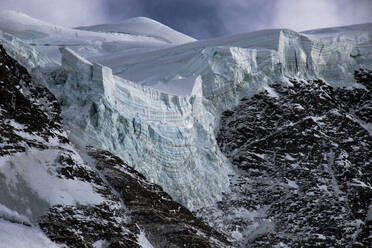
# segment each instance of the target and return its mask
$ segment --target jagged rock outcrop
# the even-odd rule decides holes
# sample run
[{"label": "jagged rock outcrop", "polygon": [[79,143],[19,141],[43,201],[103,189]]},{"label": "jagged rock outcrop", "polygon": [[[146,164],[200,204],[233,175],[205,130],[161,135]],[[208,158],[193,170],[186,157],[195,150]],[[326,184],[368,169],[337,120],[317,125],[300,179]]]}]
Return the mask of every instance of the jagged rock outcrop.
[{"label": "jagged rock outcrop", "polygon": [[190,211],[180,204],[172,200],[170,196],[162,190],[160,186],[148,182],[145,177],[126,164],[119,158],[106,151],[89,148],[88,154],[95,160],[96,168],[112,188],[118,193],[126,208],[132,222],[138,225],[146,234],[151,243],[155,247],[228,247],[229,243],[224,236],[219,233],[194,216]]},{"label": "jagged rock outcrop", "polygon": [[372,206],[372,139],[371,135],[372,99],[372,71],[363,69],[355,72],[355,77],[359,84],[348,88],[334,88],[321,80],[306,81],[292,79],[287,85],[280,83],[273,84],[265,91],[250,98],[243,98],[238,106],[223,113],[217,138],[220,148],[237,168],[237,176],[231,176],[231,192],[225,194],[223,200],[218,203],[217,207],[207,208],[201,211],[201,216],[205,216],[217,228],[231,234],[241,241],[241,247],[368,247],[372,245],[372,225],[370,213]]},{"label": "jagged rock outcrop", "polygon": [[[57,142],[64,143],[68,142],[67,138],[62,135],[63,130],[60,113],[60,108],[56,98],[52,95],[48,89],[37,83],[32,81],[31,77],[27,72],[25,68],[20,66],[17,62],[7,55],[3,47],[0,46],[1,57],[0,74],[0,106],[1,110],[0,129],[0,142],[1,147],[0,152],[0,156],[10,155],[16,152],[25,152],[26,147],[33,147],[41,149],[46,148],[42,141],[38,141],[34,139],[26,139],[21,133],[27,133],[31,135],[39,136],[45,140],[56,137]],[[14,127],[13,123],[18,123],[18,127]]]}]

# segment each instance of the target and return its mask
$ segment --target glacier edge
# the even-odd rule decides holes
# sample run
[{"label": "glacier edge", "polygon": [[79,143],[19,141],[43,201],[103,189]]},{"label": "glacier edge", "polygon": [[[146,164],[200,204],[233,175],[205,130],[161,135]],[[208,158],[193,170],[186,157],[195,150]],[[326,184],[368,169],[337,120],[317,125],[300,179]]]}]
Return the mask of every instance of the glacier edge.
[{"label": "glacier edge", "polygon": [[[195,49],[189,59],[185,60],[178,73],[184,77],[197,76],[189,96],[179,96],[165,93],[113,75],[112,70],[108,67],[87,61],[69,49],[62,49],[62,62],[62,67],[56,66],[53,70],[41,68],[43,76],[47,78],[51,90],[61,102],[66,125],[71,131],[70,137],[79,146],[94,145],[109,150],[122,158],[152,181],[160,185],[178,201],[192,210],[210,204],[220,199],[221,193],[227,190],[229,185],[228,174],[233,172],[229,162],[220,151],[216,143],[215,134],[221,113],[225,110],[234,107],[241,98],[263,90],[268,84],[278,81],[288,82],[288,78],[308,79],[321,78],[334,86],[350,86],[355,83],[352,77],[354,70],[362,65],[371,67],[372,50],[371,46],[372,28],[366,28],[365,31],[337,33],[325,37],[314,32],[306,33],[298,33],[288,30],[267,31],[268,35],[260,47],[256,46],[252,35],[237,37],[233,42],[224,40],[214,41],[210,44],[203,42],[192,43]],[[174,49],[180,49],[180,58],[187,44]]]}]

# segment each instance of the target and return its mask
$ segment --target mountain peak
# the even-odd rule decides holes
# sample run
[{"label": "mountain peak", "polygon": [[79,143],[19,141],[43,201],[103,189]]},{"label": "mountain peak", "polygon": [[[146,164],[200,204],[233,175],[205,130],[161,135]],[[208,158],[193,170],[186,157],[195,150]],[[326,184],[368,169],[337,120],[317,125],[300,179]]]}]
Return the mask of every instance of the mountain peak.
[{"label": "mountain peak", "polygon": [[155,20],[151,19],[147,17],[135,17],[131,18],[117,22],[90,26],[78,27],[76,28],[78,29],[99,32],[101,32],[129,34],[141,36],[152,37],[165,42],[172,44],[182,44],[194,41],[197,41],[191,37],[173,29]]},{"label": "mountain peak", "polygon": [[124,24],[125,23],[144,23],[142,24],[149,23],[154,23],[166,26],[166,25],[163,24],[153,19],[147,17],[142,16],[136,17],[135,17],[127,19],[124,19],[118,23]]}]

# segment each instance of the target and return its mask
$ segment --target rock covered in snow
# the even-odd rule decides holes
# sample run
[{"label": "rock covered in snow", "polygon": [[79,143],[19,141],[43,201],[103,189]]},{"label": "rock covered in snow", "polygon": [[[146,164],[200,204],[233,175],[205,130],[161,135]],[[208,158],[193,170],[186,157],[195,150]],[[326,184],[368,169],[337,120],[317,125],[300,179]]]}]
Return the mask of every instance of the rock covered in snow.
[{"label": "rock covered in snow", "polygon": [[238,106],[223,113],[217,138],[220,148],[237,168],[237,173],[231,177],[231,192],[226,193],[217,206],[201,210],[200,214],[218,229],[236,238],[240,247],[368,247],[372,245],[371,233],[372,229],[371,222],[367,217],[372,198],[372,137],[370,132],[372,95],[371,89],[372,75],[370,70],[359,70],[354,73],[358,84],[348,88],[334,88],[321,80],[308,81],[291,79],[287,85],[276,83],[271,85],[265,91],[250,98],[243,98]]},{"label": "rock covered in snow", "polygon": [[119,158],[106,151],[89,148],[88,153],[96,163],[96,168],[112,188],[118,193],[130,216],[132,222],[139,226],[146,234],[147,238],[154,247],[228,247],[229,243],[224,236],[214,230],[192,214],[189,210],[180,204],[173,201],[171,197],[163,191],[160,186],[148,182],[145,177],[126,164]]}]

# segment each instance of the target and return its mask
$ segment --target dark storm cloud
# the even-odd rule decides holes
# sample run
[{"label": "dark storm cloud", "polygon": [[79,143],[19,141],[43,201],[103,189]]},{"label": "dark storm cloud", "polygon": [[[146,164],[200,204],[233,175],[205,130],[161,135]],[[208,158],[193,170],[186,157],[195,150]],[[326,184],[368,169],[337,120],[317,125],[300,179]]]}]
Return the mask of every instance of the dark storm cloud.
[{"label": "dark storm cloud", "polygon": [[26,13],[36,18],[56,24],[68,26],[76,26],[115,22],[131,17],[144,16],[154,19],[191,36],[201,39],[252,31],[260,29],[279,28],[289,28],[298,31],[302,30],[367,22],[372,22],[372,0],[62,0],[0,0],[0,9],[15,9]]},{"label": "dark storm cloud", "polygon": [[202,0],[133,0],[108,0],[108,15],[114,20],[118,21],[124,17],[145,16],[156,20],[184,33],[199,39],[215,37],[265,28],[269,28],[272,21],[272,14],[275,9],[275,0]]},{"label": "dark storm cloud", "polygon": [[202,0],[108,0],[108,11],[113,19],[131,16],[146,16],[161,22],[177,30],[197,38],[208,38],[262,29],[279,28],[289,28],[298,31],[325,27],[347,25],[366,22],[372,22],[372,0]]},{"label": "dark storm cloud", "polygon": [[55,24],[67,26],[88,25],[100,23],[107,21],[107,16],[104,10],[106,9],[106,0],[0,0],[0,11],[5,10],[16,10],[27,14],[35,18]]},{"label": "dark storm cloud", "polygon": [[219,14],[219,6],[218,1],[182,0],[158,0],[154,1],[144,0],[126,0],[122,1],[118,0],[112,0],[108,2],[108,11],[111,17],[117,20],[124,18],[123,13],[125,13],[126,17],[145,16],[158,21],[175,29],[197,38],[203,38],[220,36],[228,32],[224,26],[224,21]]},{"label": "dark storm cloud", "polygon": [[297,31],[326,27],[338,26],[355,24],[359,23],[372,22],[372,0],[313,0],[309,1],[299,0],[277,0],[276,5],[275,12],[272,13],[272,26],[279,28],[283,27],[293,29]]}]

